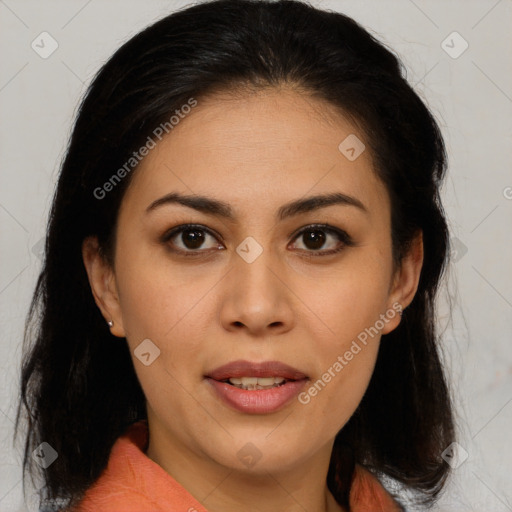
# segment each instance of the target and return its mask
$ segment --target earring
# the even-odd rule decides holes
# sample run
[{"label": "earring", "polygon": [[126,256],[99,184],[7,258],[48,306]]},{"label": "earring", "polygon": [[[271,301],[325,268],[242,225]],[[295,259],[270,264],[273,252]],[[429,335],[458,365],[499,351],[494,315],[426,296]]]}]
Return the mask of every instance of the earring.
[{"label": "earring", "polygon": [[107,322],[108,326],[109,326],[109,328],[113,327],[113,321],[111,320]]}]

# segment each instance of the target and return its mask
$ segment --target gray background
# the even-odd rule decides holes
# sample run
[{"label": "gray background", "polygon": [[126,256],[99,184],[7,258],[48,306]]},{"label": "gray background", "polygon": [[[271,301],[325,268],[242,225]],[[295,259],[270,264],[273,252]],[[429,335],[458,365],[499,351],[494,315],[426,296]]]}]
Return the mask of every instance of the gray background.
[{"label": "gray background", "polygon": [[[512,297],[511,260],[512,178],[511,167],[512,105],[511,42],[512,0],[444,1],[399,0],[391,1],[321,1],[312,4],[347,13],[398,52],[407,68],[409,80],[440,121],[449,152],[449,174],[442,193],[456,251],[442,291],[439,324],[444,333],[444,353],[457,405],[461,448],[456,453],[454,475],[436,509],[440,511],[512,511]],[[23,501],[21,479],[21,441],[13,447],[12,439],[18,384],[22,334],[25,316],[41,263],[39,253],[52,193],[78,101],[96,70],[121,44],[151,22],[190,2],[174,1],[110,1],[90,0],[70,1],[0,0],[0,42],[2,50],[0,69],[1,154],[0,230],[0,368],[0,508],[1,512],[35,510],[33,499]],[[45,59],[30,47],[45,30],[58,44],[57,50]],[[51,48],[49,39],[45,39],[44,52]],[[465,46],[464,41],[470,46],[461,55],[454,58]]]}]

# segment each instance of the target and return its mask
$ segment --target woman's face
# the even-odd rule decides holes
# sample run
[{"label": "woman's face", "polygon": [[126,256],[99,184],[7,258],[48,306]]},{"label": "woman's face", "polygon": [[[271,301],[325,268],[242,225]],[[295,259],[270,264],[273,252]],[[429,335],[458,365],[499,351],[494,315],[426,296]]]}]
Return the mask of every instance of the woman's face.
[{"label": "woman's face", "polygon": [[[291,468],[322,453],[328,457],[334,437],[352,415],[361,400],[374,369],[381,334],[391,331],[399,324],[398,309],[412,300],[417,276],[393,274],[389,199],[386,189],[373,172],[369,149],[361,151],[364,135],[322,102],[289,90],[270,90],[235,98],[215,96],[203,100],[142,160],[124,197],[119,214],[114,268],[109,291],[101,303],[106,319],[114,319],[113,335],[126,336],[137,374],[146,397],[152,441],[226,467],[256,472]],[[240,381],[221,383],[231,377],[285,378],[285,384],[273,389],[239,389]],[[172,200],[154,203],[171,194],[196,200],[196,208]],[[311,197],[339,194],[339,201],[326,204],[307,202]],[[300,372],[292,376],[277,365],[254,367],[268,361],[279,362]],[[237,365],[215,374],[216,369],[239,360],[247,362],[248,367]],[[195,228],[165,236],[174,228],[194,223]],[[265,387],[277,381],[259,380]],[[215,201],[223,207],[210,208]],[[294,202],[304,206],[285,207]]]}]

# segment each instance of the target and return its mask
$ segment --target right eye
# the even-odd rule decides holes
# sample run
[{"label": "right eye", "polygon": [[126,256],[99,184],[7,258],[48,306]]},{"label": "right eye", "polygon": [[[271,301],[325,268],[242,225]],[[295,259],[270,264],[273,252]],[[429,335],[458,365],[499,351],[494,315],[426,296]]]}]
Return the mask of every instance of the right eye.
[{"label": "right eye", "polygon": [[162,237],[162,242],[169,246],[173,252],[180,253],[185,256],[194,256],[212,249],[220,249],[219,244],[217,244],[205,249],[199,250],[209,239],[218,240],[214,232],[202,225],[190,224],[174,227]]}]

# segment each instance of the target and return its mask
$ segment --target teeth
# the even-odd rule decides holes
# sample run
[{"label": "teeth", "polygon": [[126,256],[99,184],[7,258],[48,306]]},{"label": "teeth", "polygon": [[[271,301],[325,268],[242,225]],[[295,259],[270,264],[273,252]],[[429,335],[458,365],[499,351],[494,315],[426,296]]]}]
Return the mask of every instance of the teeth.
[{"label": "teeth", "polygon": [[261,389],[269,389],[285,382],[285,379],[281,377],[242,377],[240,378],[230,378],[229,381],[230,383],[239,388],[248,390]]},{"label": "teeth", "polygon": [[275,378],[271,377],[267,377],[269,378],[257,378],[257,384],[259,384],[261,386],[271,386],[275,384]]}]

